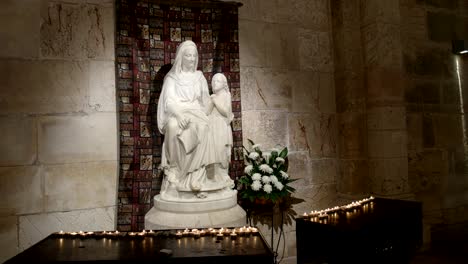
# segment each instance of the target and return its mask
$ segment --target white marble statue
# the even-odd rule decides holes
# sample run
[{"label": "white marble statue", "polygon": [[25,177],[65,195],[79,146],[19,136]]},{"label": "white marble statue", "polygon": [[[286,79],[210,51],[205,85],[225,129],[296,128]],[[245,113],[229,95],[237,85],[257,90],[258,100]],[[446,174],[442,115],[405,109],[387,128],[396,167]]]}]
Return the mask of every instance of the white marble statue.
[{"label": "white marble statue", "polygon": [[228,173],[229,165],[231,158],[231,152],[233,141],[231,125],[234,116],[232,112],[231,99],[231,93],[230,93],[226,77],[221,73],[216,73],[212,79],[212,89],[213,93],[211,97],[213,104],[210,104],[213,106],[209,115],[210,129],[209,129],[211,137],[213,138],[215,158],[216,163],[214,165],[214,176],[220,177],[220,181],[224,180],[229,181],[230,179]]},{"label": "white marble statue", "polygon": [[[216,83],[217,92],[210,98],[207,82],[202,72],[197,70],[198,60],[197,46],[191,41],[184,41],[178,46],[174,64],[164,79],[163,85],[158,104],[157,115],[159,131],[165,136],[163,144],[161,166],[164,171],[164,178],[161,191],[161,199],[178,201],[186,199],[199,198],[206,198],[211,192],[233,187],[227,174],[228,160],[226,153],[231,152],[226,149],[232,147],[232,134],[228,135],[226,127],[232,119],[230,96],[226,95],[226,86],[222,88]],[[226,175],[219,175],[216,168],[220,165],[225,171]],[[223,118],[224,125],[222,128],[217,124],[210,123]],[[220,150],[220,143],[224,146],[222,154]],[[223,133],[213,130],[224,129]]]},{"label": "white marble statue", "polygon": [[225,226],[240,226],[246,224],[246,213],[237,203],[237,192],[234,188],[234,183],[230,178],[228,173],[232,144],[232,133],[230,124],[233,118],[231,107],[231,98],[225,75],[217,74],[213,77],[212,86],[214,94],[210,96],[207,81],[201,71],[197,71],[198,59],[198,53],[195,43],[191,41],[184,41],[178,47],[174,64],[164,80],[158,104],[157,117],[159,130],[164,136],[162,151],[161,167],[164,171],[164,177],[160,193],[154,197],[154,205],[145,216],[145,228],[162,230],[175,228]]}]

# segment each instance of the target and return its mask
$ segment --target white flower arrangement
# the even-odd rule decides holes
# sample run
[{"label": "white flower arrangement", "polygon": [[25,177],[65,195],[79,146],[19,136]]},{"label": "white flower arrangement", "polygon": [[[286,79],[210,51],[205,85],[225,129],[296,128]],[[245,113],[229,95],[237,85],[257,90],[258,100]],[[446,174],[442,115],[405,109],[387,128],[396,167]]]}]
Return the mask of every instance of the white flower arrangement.
[{"label": "white flower arrangement", "polygon": [[246,151],[245,158],[246,166],[244,170],[244,174],[238,181],[241,198],[253,201],[258,198],[263,199],[270,200],[274,202],[281,198],[291,194],[296,190],[292,187],[288,185],[297,179],[291,179],[287,173],[288,165],[288,158],[287,160],[288,151],[287,146],[281,150],[273,149],[269,151],[262,151],[259,144],[254,144],[253,140],[248,140],[251,145],[250,150],[244,147],[245,153]]}]

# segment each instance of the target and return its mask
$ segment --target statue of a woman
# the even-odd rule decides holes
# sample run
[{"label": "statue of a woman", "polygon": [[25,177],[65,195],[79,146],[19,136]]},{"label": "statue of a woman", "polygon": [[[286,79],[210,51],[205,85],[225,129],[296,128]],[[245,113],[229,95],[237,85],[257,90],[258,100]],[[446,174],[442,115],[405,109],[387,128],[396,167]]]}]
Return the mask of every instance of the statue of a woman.
[{"label": "statue of a woman", "polygon": [[159,131],[165,136],[163,144],[161,166],[164,171],[164,178],[161,191],[161,198],[166,200],[183,199],[193,193],[200,198],[206,198],[206,191],[221,189],[226,187],[226,182],[220,183],[216,177],[207,177],[207,167],[218,162],[214,147],[214,141],[209,132],[210,127],[208,114],[213,108],[213,103],[209,94],[207,82],[202,72],[197,70],[198,60],[198,53],[195,43],[191,41],[184,41],[178,46],[174,64],[164,79],[163,85],[158,104],[157,115]]}]

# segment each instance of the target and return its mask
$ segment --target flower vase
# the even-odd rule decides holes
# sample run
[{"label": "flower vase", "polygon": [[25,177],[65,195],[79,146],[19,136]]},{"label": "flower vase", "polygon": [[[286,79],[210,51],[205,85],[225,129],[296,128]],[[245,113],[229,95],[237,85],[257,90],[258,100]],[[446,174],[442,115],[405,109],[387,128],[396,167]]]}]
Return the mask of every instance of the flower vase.
[{"label": "flower vase", "polygon": [[275,204],[272,200],[263,198],[256,198],[253,203],[258,206],[273,206]]}]

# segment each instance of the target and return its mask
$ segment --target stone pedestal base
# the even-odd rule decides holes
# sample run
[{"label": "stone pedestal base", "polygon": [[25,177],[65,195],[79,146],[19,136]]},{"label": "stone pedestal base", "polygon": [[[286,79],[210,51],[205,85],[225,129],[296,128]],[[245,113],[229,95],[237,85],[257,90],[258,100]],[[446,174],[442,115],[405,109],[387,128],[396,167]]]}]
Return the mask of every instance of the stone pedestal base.
[{"label": "stone pedestal base", "polygon": [[152,230],[174,229],[197,228],[240,226],[246,225],[246,213],[237,203],[237,196],[233,195],[224,199],[210,201],[190,202],[167,201],[161,199],[160,195],[154,196],[154,206],[145,216],[145,229]]}]

